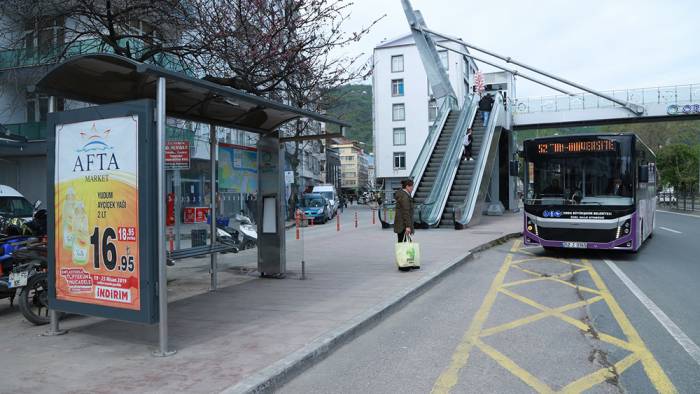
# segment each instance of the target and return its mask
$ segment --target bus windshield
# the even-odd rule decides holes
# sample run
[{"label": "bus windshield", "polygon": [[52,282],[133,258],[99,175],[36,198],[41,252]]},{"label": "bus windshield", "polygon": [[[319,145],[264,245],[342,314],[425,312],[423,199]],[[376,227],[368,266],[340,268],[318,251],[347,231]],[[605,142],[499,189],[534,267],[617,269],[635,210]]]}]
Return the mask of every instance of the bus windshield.
[{"label": "bus windshield", "polygon": [[621,152],[590,153],[561,155],[556,157],[539,155],[535,155],[527,158],[527,167],[526,204],[545,205],[590,205],[617,206],[632,205],[634,201],[634,179],[632,169],[632,162],[630,149],[624,149],[626,144],[620,144]]}]

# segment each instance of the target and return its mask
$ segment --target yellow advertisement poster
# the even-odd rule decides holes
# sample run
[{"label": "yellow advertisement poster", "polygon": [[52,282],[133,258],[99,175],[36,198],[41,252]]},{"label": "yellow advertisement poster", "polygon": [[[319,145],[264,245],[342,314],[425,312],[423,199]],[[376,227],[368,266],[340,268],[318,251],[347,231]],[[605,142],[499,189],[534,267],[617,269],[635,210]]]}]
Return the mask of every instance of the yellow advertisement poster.
[{"label": "yellow advertisement poster", "polygon": [[126,116],[56,126],[55,201],[55,255],[56,299],[134,310],[141,309],[139,267],[138,144],[138,116]]}]

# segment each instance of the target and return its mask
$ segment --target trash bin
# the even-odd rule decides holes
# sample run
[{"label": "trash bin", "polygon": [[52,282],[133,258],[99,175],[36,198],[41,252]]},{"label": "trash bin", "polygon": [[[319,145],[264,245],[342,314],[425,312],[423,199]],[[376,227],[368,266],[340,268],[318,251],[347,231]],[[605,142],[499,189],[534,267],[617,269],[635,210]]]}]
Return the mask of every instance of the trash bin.
[{"label": "trash bin", "polygon": [[191,230],[191,247],[206,246],[207,244],[207,230],[205,229],[193,229],[195,230]]}]

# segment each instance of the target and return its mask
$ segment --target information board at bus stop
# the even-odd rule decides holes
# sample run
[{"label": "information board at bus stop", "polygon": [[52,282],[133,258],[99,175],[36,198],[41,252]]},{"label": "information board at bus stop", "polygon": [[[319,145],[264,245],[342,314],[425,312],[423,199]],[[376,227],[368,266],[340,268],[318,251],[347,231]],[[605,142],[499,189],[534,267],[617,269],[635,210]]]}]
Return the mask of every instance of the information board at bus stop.
[{"label": "information board at bus stop", "polygon": [[169,140],[166,142],[165,153],[165,166],[167,170],[176,170],[174,169],[187,170],[190,168],[190,145],[189,141],[181,140]]},{"label": "information board at bus stop", "polygon": [[[151,322],[154,318],[152,301],[156,290],[151,286],[154,263],[150,245],[144,242],[144,231],[153,232],[155,225],[143,226],[150,206],[142,207],[145,190],[141,190],[156,174],[142,173],[143,169],[152,170],[153,166],[142,163],[144,150],[139,148],[145,120],[135,114],[123,116],[111,116],[80,121],[55,122],[53,161],[53,228],[50,232],[51,289],[50,300],[61,310],[100,316]],[[94,111],[77,110],[64,113],[69,119],[72,115],[77,119],[89,117]],[[113,313],[116,311],[131,311],[131,313]]]}]

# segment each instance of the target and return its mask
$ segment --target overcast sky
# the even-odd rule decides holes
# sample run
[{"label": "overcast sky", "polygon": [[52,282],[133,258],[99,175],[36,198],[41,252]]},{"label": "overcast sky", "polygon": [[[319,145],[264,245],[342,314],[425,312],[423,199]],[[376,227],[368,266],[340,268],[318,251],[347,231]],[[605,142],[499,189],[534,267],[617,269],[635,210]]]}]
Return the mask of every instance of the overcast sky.
[{"label": "overcast sky", "polygon": [[[463,0],[412,0],[413,7],[423,13],[428,27],[446,34],[457,36],[472,44],[477,45],[595,89],[603,90],[700,83],[700,0],[550,0],[542,1],[508,0],[475,1]],[[352,15],[345,28],[351,31],[386,13],[385,18],[357,45],[347,49],[348,53],[362,52],[371,57],[373,47],[385,39],[396,37],[410,32],[399,0],[353,0]],[[552,90],[519,78],[516,90],[519,97],[560,94]],[[491,67],[479,64],[481,71],[492,71]]]}]

